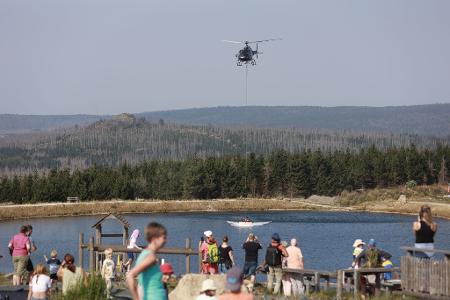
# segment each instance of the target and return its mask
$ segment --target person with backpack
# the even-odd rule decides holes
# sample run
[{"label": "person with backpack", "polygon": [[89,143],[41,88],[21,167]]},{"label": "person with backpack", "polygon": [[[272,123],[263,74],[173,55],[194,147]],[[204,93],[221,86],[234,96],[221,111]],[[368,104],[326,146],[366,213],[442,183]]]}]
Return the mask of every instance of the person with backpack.
[{"label": "person with backpack", "polygon": [[[376,243],[374,239],[370,239],[367,245],[368,247],[359,254],[355,260],[356,264],[361,268],[383,268],[383,259],[389,259],[393,256],[391,254],[381,249],[377,248]],[[375,275],[367,275],[367,282],[379,286],[380,282],[380,273]],[[365,294],[366,285],[366,280],[363,275],[361,277],[362,284],[360,285],[362,290],[360,291]]]},{"label": "person with backpack", "polygon": [[218,267],[220,260],[219,248],[215,239],[213,235],[212,231],[208,230],[203,233],[206,238],[201,244],[202,264],[202,274],[218,274]]},{"label": "person with backpack", "polygon": [[222,244],[219,248],[220,258],[220,271],[221,273],[225,273],[235,265],[233,251],[232,247],[228,245],[228,236],[224,236],[223,241],[222,239]]},{"label": "person with backpack", "polygon": [[389,259],[393,256],[391,254],[383,250],[376,247],[376,243],[374,239],[370,239],[368,243],[368,247],[359,254],[355,260],[358,265],[363,267],[366,268],[378,268],[382,267],[383,258]]},{"label": "person with backpack", "polygon": [[[282,269],[283,257],[288,257],[289,255],[285,247],[281,243],[280,237],[278,233],[274,233],[272,236],[272,240],[266,251],[265,262],[269,269],[267,276],[267,289],[269,293],[278,294],[280,290],[281,286],[282,276]],[[275,280],[275,286],[274,283],[274,278]]]}]

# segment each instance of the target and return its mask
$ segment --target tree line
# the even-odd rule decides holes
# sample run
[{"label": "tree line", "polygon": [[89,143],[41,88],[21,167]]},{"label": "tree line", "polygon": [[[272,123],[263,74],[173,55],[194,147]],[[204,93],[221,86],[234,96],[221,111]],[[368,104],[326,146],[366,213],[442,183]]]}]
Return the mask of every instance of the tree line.
[{"label": "tree line", "polygon": [[85,169],[95,165],[100,166],[120,166],[126,163],[132,166],[151,160],[185,160],[195,156],[201,158],[231,156],[253,152],[257,155],[269,155],[280,148],[292,153],[319,149],[324,152],[335,151],[357,151],[375,145],[379,149],[388,149],[392,147],[407,147],[413,143],[420,149],[428,148],[433,149],[439,144],[449,144],[450,138],[388,133],[351,130],[339,130],[292,128],[254,128],[240,127],[230,128],[207,126],[194,126],[165,123],[162,119],[158,124],[141,119],[137,119],[132,115],[122,115],[110,120],[99,121],[86,127],[68,129],[54,132],[7,136],[0,139],[0,175],[22,175],[42,170],[47,171],[54,168]]},{"label": "tree line", "polygon": [[220,157],[194,158],[183,160],[152,160],[133,166],[126,164],[117,167],[93,166],[83,170],[54,169],[44,174],[37,173],[21,176],[3,177],[0,181],[0,202],[24,203],[65,201],[67,197],[77,197],[81,200],[132,199],[140,198],[151,199],[203,199],[249,197],[307,197],[313,194],[324,195],[336,195],[345,190],[350,191],[363,188],[398,186],[412,180],[419,184],[443,183],[447,181],[450,164],[450,145],[440,146],[432,150],[418,149],[413,145],[409,147],[393,148],[381,150],[373,146],[358,152],[344,151],[324,152],[320,150],[313,151],[309,150],[293,153],[281,149],[266,155],[233,155]]}]

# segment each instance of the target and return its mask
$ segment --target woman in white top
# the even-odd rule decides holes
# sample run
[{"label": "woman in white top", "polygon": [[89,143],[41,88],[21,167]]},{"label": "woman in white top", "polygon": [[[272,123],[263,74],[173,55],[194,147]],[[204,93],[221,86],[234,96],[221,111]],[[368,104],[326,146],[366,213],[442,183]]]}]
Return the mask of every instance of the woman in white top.
[{"label": "woman in white top", "polygon": [[51,286],[51,280],[47,273],[48,273],[46,267],[42,264],[37,264],[35,271],[31,279],[29,289],[28,300],[48,300],[50,292]]}]

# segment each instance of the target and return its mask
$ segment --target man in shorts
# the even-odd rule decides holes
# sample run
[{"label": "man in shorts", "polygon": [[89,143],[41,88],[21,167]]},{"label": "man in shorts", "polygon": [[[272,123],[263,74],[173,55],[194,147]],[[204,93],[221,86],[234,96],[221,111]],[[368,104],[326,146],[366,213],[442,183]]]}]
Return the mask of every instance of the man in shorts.
[{"label": "man in shorts", "polygon": [[250,277],[251,282],[248,287],[249,291],[253,290],[255,282],[256,275],[256,271],[258,264],[258,251],[262,249],[261,245],[253,233],[250,233],[247,239],[247,241],[243,244],[243,248],[245,252],[245,259],[243,271],[244,277],[246,278]]}]

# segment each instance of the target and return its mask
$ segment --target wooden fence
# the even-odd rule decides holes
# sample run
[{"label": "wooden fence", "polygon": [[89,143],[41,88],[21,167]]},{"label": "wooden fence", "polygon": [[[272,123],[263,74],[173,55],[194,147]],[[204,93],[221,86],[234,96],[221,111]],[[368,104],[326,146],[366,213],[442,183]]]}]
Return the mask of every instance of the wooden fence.
[{"label": "wooden fence", "polygon": [[[93,273],[100,270],[99,255],[96,254],[102,253],[108,248],[112,249],[114,253],[126,253],[130,252],[135,253],[140,253],[142,250],[136,248],[132,249],[129,249],[125,246],[119,245],[94,244],[94,237],[90,237],[87,244],[84,243],[84,238],[83,233],[79,233],[79,264],[83,267],[84,259],[84,250],[87,249],[89,253],[89,271]],[[166,247],[158,251],[160,254],[177,255],[185,256],[185,261],[186,273],[191,273],[191,263],[190,259],[192,255],[199,256],[199,252],[191,248],[191,239],[187,238],[186,241],[185,248],[170,248]]]},{"label": "wooden fence", "polygon": [[408,247],[401,248],[409,254],[401,258],[402,288],[404,291],[414,295],[427,295],[441,297],[450,297],[450,251],[440,250],[426,250],[426,252],[433,252],[436,254],[443,254],[445,258],[441,259],[415,257],[416,253],[424,252],[423,249]]},{"label": "wooden fence", "polygon": [[381,281],[381,276],[385,273],[396,273],[400,272],[400,268],[363,268],[359,269],[343,269],[337,271],[337,295],[336,299],[340,300],[342,297],[344,289],[347,291],[353,290],[354,299],[360,299],[362,289],[361,284],[361,276],[374,275],[375,277],[375,281],[374,286],[375,290],[375,294],[378,295],[381,291],[382,286]]},{"label": "wooden fence", "polygon": [[322,279],[326,282],[323,286],[324,290],[328,290],[333,284],[330,280],[337,278],[336,272],[321,271],[317,270],[307,269],[291,269],[287,268],[282,270],[284,274],[296,274],[301,276],[303,280],[306,290],[306,294],[309,294],[309,292],[319,292],[321,288],[322,284]]}]

